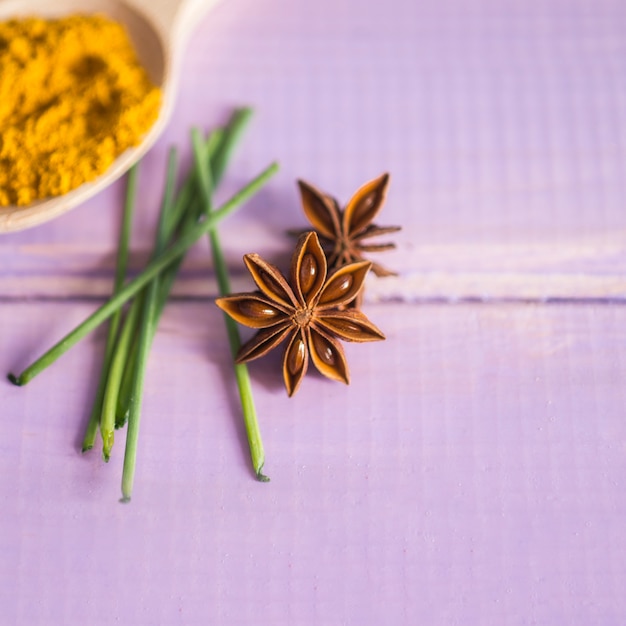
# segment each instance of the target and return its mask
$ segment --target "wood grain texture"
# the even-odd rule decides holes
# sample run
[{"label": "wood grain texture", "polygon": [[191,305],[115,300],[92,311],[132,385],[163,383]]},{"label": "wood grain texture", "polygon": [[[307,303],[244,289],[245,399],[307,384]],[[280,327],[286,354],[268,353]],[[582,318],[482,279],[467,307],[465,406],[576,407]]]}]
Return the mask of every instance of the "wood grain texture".
[{"label": "wood grain texture", "polygon": [[[96,332],[23,389],[1,383],[0,458],[0,607],[9,624],[374,624],[622,626],[626,621],[625,469],[626,221],[623,169],[625,116],[624,7],[612,0],[480,2],[391,0],[383,4],[322,0],[304,5],[283,0],[227,0],[199,26],[184,62],[177,105],[167,130],[143,164],[131,266],[138,272],[149,253],[169,145],[179,145],[184,166],[190,165],[189,126],[212,127],[226,119],[235,105],[252,105],[257,114],[219,192],[218,204],[276,158],[282,171],[250,204],[219,227],[236,289],[250,287],[240,257],[253,251],[286,268],[291,246],[283,231],[305,225],[294,180],[301,177],[345,202],[361,184],[387,170],[393,175],[388,200],[377,223],[403,226],[396,251],[377,256],[400,276],[368,283],[366,313],[388,336],[384,343],[346,346],[353,380],[348,388],[310,373],[291,401],[283,393],[278,353],[250,366],[271,483],[258,484],[251,475],[221,315],[212,302],[215,289],[206,241],[193,249],[158,333],[149,366],[134,499],[130,507],[118,505],[122,448],[118,446],[109,465],[77,451],[94,389],[104,336]],[[0,238],[0,373],[20,370],[95,308],[110,288],[123,189],[122,181],[69,214],[41,227]]]},{"label": "wood grain texture", "polygon": [[[381,262],[397,269],[401,278],[392,295],[416,299],[435,297],[585,297],[587,284],[593,297],[624,298],[626,261],[623,167],[624,92],[622,10],[613,2],[595,2],[592,18],[585,2],[478,3],[474,9],[460,2],[414,3],[396,0],[383,7],[352,11],[350,2],[321,1],[306,9],[278,0],[257,5],[243,0],[220,4],[199,27],[185,58],[178,99],[171,123],[145,164],[141,213],[135,248],[146,251],[159,198],[168,145],[177,144],[189,164],[188,131],[192,124],[209,129],[226,118],[232,105],[252,105],[258,113],[221,192],[225,198],[275,158],[283,165],[281,173],[258,199],[223,226],[234,270],[241,267],[241,256],[248,251],[288,258],[283,229],[305,225],[294,182],[302,177],[345,202],[360,184],[386,170],[393,175],[387,204],[377,222],[403,225],[397,252],[379,255]],[[71,214],[30,232],[4,235],[0,249],[0,288],[19,295],[12,273],[16,257],[20,257],[19,280],[27,294],[29,279],[39,291],[43,267],[53,266],[72,276],[86,267],[110,271],[122,186],[121,182]]]},{"label": "wood grain texture", "polygon": [[[251,370],[272,483],[255,483],[249,469],[220,312],[209,302],[175,304],[167,309],[150,358],[134,502],[118,506],[122,436],[109,466],[95,453],[81,457],[76,450],[95,381],[93,372],[104,339],[96,334],[23,389],[2,384],[1,469],[2,606],[8,623],[244,623],[303,624],[386,623],[619,624],[626,610],[624,599],[626,544],[622,521],[625,511],[626,423],[623,419],[626,309],[619,306],[422,305],[388,304],[368,307],[368,315],[388,333],[385,343],[347,346],[353,380],[349,387],[309,374],[295,398],[287,399],[282,388],[278,357],[254,364]],[[13,331],[1,341],[0,370],[18,368],[57,335],[91,310],[87,303],[47,303],[45,319],[36,303],[0,306],[0,325]],[[55,581],[61,579],[65,590],[59,598]]]}]

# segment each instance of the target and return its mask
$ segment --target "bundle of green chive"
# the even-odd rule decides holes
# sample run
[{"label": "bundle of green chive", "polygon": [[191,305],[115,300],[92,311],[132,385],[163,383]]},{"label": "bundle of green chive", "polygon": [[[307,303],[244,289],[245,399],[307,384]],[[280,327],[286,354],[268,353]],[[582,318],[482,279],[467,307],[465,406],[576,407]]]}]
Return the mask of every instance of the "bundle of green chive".
[{"label": "bundle of green chive", "polygon": [[[191,135],[194,155],[194,166],[179,191],[175,194],[175,182],[177,175],[177,151],[173,148],[169,154],[164,195],[151,260],[143,272],[126,283],[128,248],[137,187],[137,165],[130,169],[122,228],[120,234],[113,296],[88,318],[17,376],[9,373],[9,380],[17,385],[24,385],[90,332],[110,317],[102,370],[93,407],[83,440],[83,453],[94,447],[98,430],[102,438],[104,461],[109,460],[114,440],[114,431],[127,425],[127,432],[122,481],[122,502],[130,502],[134,480],[141,405],[147,359],[159,320],[186,251],[206,233],[209,237],[220,294],[230,293],[228,274],[216,227],[219,220],[231,213],[256,193],[279,168],[273,163],[215,212],[212,205],[212,192],[222,178],[234,147],[251,115],[249,108],[235,110],[227,125],[214,131],[205,140],[198,129],[192,129]],[[253,470],[260,481],[269,480],[263,473],[264,453],[246,365],[234,365],[241,399]],[[240,343],[238,331],[232,319],[224,316],[232,354],[236,354]],[[124,312],[123,306],[130,301]]]}]

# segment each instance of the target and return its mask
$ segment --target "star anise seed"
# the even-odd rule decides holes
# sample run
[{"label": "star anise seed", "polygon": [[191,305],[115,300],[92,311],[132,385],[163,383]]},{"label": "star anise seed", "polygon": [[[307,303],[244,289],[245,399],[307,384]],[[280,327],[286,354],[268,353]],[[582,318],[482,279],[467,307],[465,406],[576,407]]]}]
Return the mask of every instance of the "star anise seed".
[{"label": "star anise seed", "polygon": [[381,340],[386,337],[361,311],[345,307],[358,296],[371,265],[368,260],[347,264],[328,276],[326,258],[315,231],[301,235],[292,257],[289,282],[279,270],[256,254],[245,254],[244,261],[260,291],[238,294],[217,299],[217,305],[239,323],[257,329],[257,333],[241,347],[236,357],[236,363],[243,363],[263,356],[284,341],[288,340],[283,359],[283,378],[289,397],[296,392],[307,370],[310,357],[317,369],[325,376],[349,384],[349,372],[343,348],[338,340],[361,342]]},{"label": "star anise seed", "polygon": [[[396,226],[382,227],[377,226],[371,223],[380,210],[385,200],[390,175],[386,173],[381,176],[361,186],[342,210],[334,198],[323,193],[303,180],[298,180],[304,212],[316,231],[327,254],[329,268],[334,269],[353,262],[364,260],[363,253],[387,250],[395,248],[394,243],[374,244],[365,244],[364,239],[398,231],[402,228]],[[376,263],[372,263],[372,271],[379,277],[397,274]]]}]

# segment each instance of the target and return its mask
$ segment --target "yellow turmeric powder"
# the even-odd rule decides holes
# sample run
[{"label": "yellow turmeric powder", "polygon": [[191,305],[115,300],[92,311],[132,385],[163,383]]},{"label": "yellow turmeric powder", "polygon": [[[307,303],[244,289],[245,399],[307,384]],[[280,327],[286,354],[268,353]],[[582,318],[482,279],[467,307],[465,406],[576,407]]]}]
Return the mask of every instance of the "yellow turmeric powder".
[{"label": "yellow turmeric powder", "polygon": [[144,69],[138,62],[126,32],[120,24],[100,15],[73,15],[64,18],[48,20],[36,18],[15,19],[0,23],[0,206],[29,204],[35,200],[63,194],[101,175],[122,152],[138,143],[157,118],[161,93],[150,81]]}]

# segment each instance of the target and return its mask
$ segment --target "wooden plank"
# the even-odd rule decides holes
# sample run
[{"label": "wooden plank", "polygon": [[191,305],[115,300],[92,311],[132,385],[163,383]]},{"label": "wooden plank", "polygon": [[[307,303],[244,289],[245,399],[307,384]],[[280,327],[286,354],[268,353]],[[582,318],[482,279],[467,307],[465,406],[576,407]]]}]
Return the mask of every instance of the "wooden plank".
[{"label": "wooden plank", "polygon": [[[97,452],[81,458],[76,449],[90,403],[103,337],[95,334],[22,389],[3,383],[0,428],[0,480],[3,613],[12,623],[68,623],[80,614],[82,622],[94,623],[106,616],[134,623],[183,623],[188,615],[208,622],[252,622],[252,609],[272,623],[438,623],[619,623],[626,610],[624,595],[626,431],[624,408],[626,307],[581,305],[371,305],[366,312],[388,334],[386,343],[347,346],[353,381],[348,388],[310,373],[294,399],[284,396],[277,355],[250,367],[266,450],[270,484],[259,484],[251,477],[220,312],[209,302],[185,302],[168,307],[150,359],[142,423],[135,499],[128,508],[118,504],[123,436],[120,432],[111,464],[103,465]],[[37,302],[0,305],[1,338],[0,372],[21,367],[90,310],[89,303],[48,303],[43,311]],[[55,579],[63,583],[62,601],[56,590]],[[103,572],[107,572],[107,593],[102,593]]]},{"label": "wooden plank", "polygon": [[[626,278],[619,261],[619,246],[587,252],[582,247],[549,249],[537,246],[521,246],[517,249],[466,244],[446,247],[427,246],[414,254],[414,268],[403,266],[407,259],[399,252],[386,265],[398,269],[398,276],[379,279],[372,275],[368,279],[367,298],[374,301],[401,300],[411,302],[426,300],[533,300],[596,299],[623,300],[626,296]],[[10,251],[0,250],[5,259],[4,270],[0,272],[0,292],[6,298],[22,298],[37,297],[52,299],[79,297],[104,297],[110,293],[114,268],[114,248],[102,246],[98,253],[93,247],[80,248],[51,244]],[[264,256],[287,271],[289,254],[294,242],[285,237],[281,245],[275,243],[270,250],[263,232],[243,241],[237,234],[225,232],[222,237],[228,253],[234,291],[249,289],[252,283],[241,259],[244,253],[263,249]],[[192,253],[184,265],[174,293],[182,297],[216,297],[217,290],[208,247],[203,241]],[[131,274],[139,272],[148,258],[148,248],[135,252],[131,260]],[[9,254],[15,261],[10,263]]]},{"label": "wooden plank", "polygon": [[[309,10],[304,21],[300,9],[271,0],[264,10],[249,6],[250,16],[226,3],[210,15],[191,42],[181,78],[181,94],[169,128],[144,165],[141,202],[134,244],[139,257],[148,250],[160,197],[166,153],[171,143],[179,146],[186,166],[190,162],[189,126],[212,127],[226,119],[231,104],[251,104],[258,113],[219,195],[226,197],[275,158],[282,163],[281,173],[251,205],[224,225],[224,236],[234,269],[244,253],[254,251],[276,259],[288,258],[285,228],[305,226],[294,179],[303,177],[345,202],[361,183],[387,169],[393,175],[388,200],[379,223],[403,225],[396,253],[379,255],[381,262],[400,271],[400,283],[381,285],[380,297],[433,298],[534,298],[623,297],[626,260],[623,170],[625,74],[622,70],[620,7],[609,2],[594,5],[593,20],[580,6],[564,15],[558,4],[507,4],[507,11],[493,7],[488,17],[451,1],[436,10],[424,3],[392,2],[386,11],[347,11],[323,0]],[[71,294],[76,275],[110,272],[122,193],[121,183],[58,221],[21,234],[3,235],[0,248],[0,292],[25,297],[31,290],[52,297],[56,288],[41,287],[51,270],[70,281],[58,291]],[[106,290],[96,279],[98,295]]]},{"label": "wooden plank", "polygon": [[[250,366],[272,482],[259,485],[251,476],[220,312],[209,299],[215,292],[206,244],[198,245],[185,267],[175,301],[167,309],[149,361],[134,503],[118,506],[123,437],[120,432],[111,464],[77,451],[93,394],[105,336],[96,332],[23,389],[1,382],[0,459],[0,603],[6,623],[250,624],[569,624],[624,624],[626,473],[625,375],[626,213],[623,175],[626,77],[623,50],[624,7],[610,0],[558,2],[389,2],[377,5],[321,0],[309,4],[241,1],[224,2],[198,29],[185,58],[178,103],[168,130],[143,164],[132,265],[136,272],[148,256],[168,148],[175,143],[189,165],[188,127],[213,128],[237,105],[252,105],[258,113],[219,194],[226,198],[273,159],[281,161],[281,173],[249,206],[222,226],[223,238],[237,288],[247,285],[240,255],[253,250],[284,267],[290,255],[284,229],[304,226],[294,179],[303,177],[345,202],[363,181],[389,170],[393,181],[379,224],[402,224],[397,251],[378,257],[400,277],[368,284],[366,313],[388,334],[385,343],[346,346],[353,379],[349,388],[310,373],[295,398],[285,398],[278,353]],[[21,369],[92,311],[110,287],[123,187],[121,183],[51,224],[0,238],[0,374]]]}]

